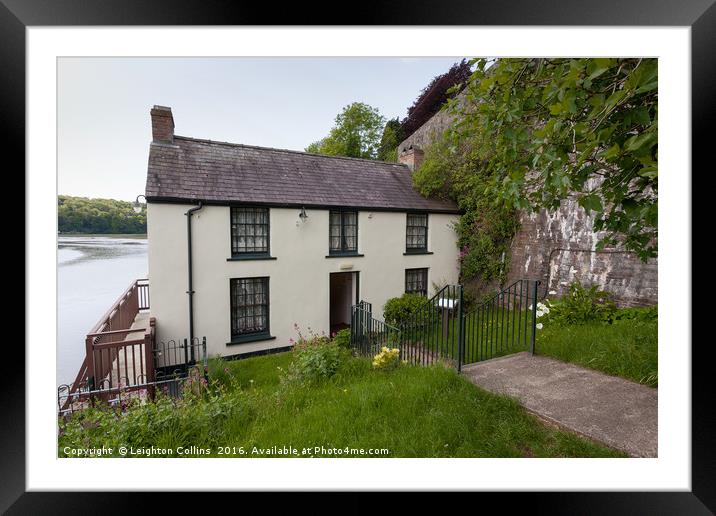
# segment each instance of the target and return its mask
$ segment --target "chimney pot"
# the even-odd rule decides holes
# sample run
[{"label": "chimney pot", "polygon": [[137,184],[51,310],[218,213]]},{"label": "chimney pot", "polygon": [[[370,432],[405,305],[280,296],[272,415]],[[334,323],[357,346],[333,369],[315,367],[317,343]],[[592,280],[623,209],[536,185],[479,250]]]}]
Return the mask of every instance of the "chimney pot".
[{"label": "chimney pot", "polygon": [[174,122],[172,112],[170,107],[161,106],[155,105],[151,110],[152,136],[154,142],[167,143],[173,143],[174,131]]}]

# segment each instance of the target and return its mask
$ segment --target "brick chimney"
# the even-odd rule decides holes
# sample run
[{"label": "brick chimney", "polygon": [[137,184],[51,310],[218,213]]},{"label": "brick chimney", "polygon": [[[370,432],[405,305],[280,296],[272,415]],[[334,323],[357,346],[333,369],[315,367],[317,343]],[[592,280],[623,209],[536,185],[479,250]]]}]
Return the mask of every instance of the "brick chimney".
[{"label": "brick chimney", "polygon": [[170,107],[154,105],[150,112],[151,116],[153,141],[163,143],[173,143],[174,131],[174,122],[172,112]]},{"label": "brick chimney", "polygon": [[400,150],[398,158],[399,162],[407,165],[411,172],[416,170],[420,166],[424,159],[424,151],[416,146],[411,144],[409,147]]}]

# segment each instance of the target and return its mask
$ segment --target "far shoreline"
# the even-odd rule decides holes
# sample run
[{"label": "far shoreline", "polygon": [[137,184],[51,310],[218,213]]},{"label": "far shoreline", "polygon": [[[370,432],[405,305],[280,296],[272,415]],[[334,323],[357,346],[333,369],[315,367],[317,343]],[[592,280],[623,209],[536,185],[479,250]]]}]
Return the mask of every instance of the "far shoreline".
[{"label": "far shoreline", "polygon": [[73,237],[81,236],[88,237],[111,237],[134,238],[147,238],[147,233],[74,233],[66,232],[62,233],[58,232],[58,237],[70,236]]}]

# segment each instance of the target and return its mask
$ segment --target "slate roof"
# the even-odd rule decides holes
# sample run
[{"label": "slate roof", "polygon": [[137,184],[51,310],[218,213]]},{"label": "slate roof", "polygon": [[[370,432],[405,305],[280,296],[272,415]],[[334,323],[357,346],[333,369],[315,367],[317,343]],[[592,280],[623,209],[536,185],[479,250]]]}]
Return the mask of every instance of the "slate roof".
[{"label": "slate roof", "polygon": [[458,209],[454,202],[433,198],[423,198],[412,185],[411,173],[407,165],[360,159],[323,156],[315,154],[174,136],[174,144],[152,143],[150,147],[147,179],[145,195],[148,201],[200,201],[219,204],[235,202],[287,206],[326,207],[334,206],[384,210],[415,210],[456,213]]}]

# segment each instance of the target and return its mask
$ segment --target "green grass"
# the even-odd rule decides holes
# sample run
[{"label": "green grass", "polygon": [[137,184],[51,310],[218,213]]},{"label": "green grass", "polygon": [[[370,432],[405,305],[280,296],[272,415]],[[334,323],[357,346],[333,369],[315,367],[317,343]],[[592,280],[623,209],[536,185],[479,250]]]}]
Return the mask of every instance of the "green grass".
[{"label": "green grass", "polygon": [[557,326],[546,323],[543,329],[537,331],[536,354],[545,355],[632,380],[636,382],[655,387],[658,383],[658,340],[657,321],[619,320],[611,324],[599,322],[586,323],[581,325]]},{"label": "green grass", "polygon": [[[511,399],[479,389],[453,370],[441,366],[421,367],[404,365],[391,372],[373,371],[369,360],[344,356],[338,371],[332,378],[309,384],[280,382],[280,376],[292,360],[291,352],[228,362],[213,360],[210,365],[211,388],[209,394],[176,402],[166,398],[150,405],[134,407],[122,415],[105,410],[89,410],[74,418],[60,433],[59,455],[66,456],[66,447],[110,446],[163,447],[174,449],[191,445],[211,449],[210,456],[218,456],[220,447],[227,447],[238,456],[252,456],[253,448],[294,447],[301,453],[310,447],[339,448],[386,448],[390,457],[624,457],[621,453],[571,434],[546,427]],[[341,456],[314,450],[303,456]]]},{"label": "green grass", "polygon": [[[544,328],[536,331],[535,352],[654,387],[658,385],[658,335],[655,307],[619,309],[616,313],[613,322],[597,321],[578,324],[544,322]],[[516,311],[491,306],[487,309],[469,312],[465,320],[464,365],[517,352],[530,350],[532,314],[524,310]],[[419,319],[402,332],[400,339],[403,344],[414,345],[428,351],[439,351],[441,356],[457,360],[458,352],[458,329],[457,318],[451,318],[448,323],[447,339],[443,336],[442,321],[437,311],[425,317],[425,322]],[[385,334],[376,339],[376,352],[382,345],[395,346],[398,338]],[[425,354],[417,354],[417,361],[422,361]],[[409,347],[406,356],[411,359]]]}]

